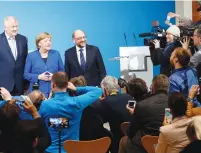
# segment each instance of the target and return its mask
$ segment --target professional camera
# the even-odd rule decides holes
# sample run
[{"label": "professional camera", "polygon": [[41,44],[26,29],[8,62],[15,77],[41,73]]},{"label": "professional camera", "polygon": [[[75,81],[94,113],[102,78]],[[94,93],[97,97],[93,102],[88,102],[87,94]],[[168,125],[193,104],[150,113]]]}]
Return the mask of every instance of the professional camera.
[{"label": "professional camera", "polygon": [[179,41],[182,41],[185,37],[189,37],[190,39],[190,41],[189,46],[192,47],[194,45],[193,40],[191,37],[193,37],[194,31],[197,27],[195,26],[178,26],[180,30],[180,36]]},{"label": "professional camera", "polygon": [[154,47],[153,40],[156,39],[160,41],[160,45],[162,49],[163,48],[166,46],[166,36],[165,38],[166,34],[164,29],[157,28],[159,29],[155,30],[157,31],[153,33],[143,33],[139,34],[139,37],[148,37],[150,38],[145,38],[144,41],[144,45],[147,46]]}]

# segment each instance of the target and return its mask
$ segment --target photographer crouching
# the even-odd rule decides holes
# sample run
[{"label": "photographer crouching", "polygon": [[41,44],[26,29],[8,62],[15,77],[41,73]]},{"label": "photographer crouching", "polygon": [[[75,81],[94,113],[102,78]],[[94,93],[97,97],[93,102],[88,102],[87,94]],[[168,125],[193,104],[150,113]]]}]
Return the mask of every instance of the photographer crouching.
[{"label": "photographer crouching", "polygon": [[[185,47],[186,43],[181,44],[178,40],[179,40],[180,36],[180,29],[175,25],[171,25],[166,31],[166,39],[167,43],[164,49],[160,48],[160,44],[159,40],[155,40],[153,41],[155,48],[156,49],[152,52],[151,53],[151,58],[154,65],[161,65],[160,68],[160,74],[163,74],[169,77],[171,73],[172,69],[172,67],[170,63],[170,58],[171,54],[174,50],[175,48],[180,47],[187,48]],[[189,41],[185,39],[184,41]]]}]

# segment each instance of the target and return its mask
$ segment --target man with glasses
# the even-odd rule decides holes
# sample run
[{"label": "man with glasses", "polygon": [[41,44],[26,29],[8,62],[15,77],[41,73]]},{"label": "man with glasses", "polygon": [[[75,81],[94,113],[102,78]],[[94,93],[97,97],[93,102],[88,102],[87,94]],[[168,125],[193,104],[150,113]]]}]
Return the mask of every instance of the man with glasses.
[{"label": "man with glasses", "polygon": [[198,50],[199,51],[195,51],[195,53],[191,56],[190,61],[190,66],[197,67],[197,66],[201,61],[201,28],[196,28],[198,29],[195,29],[193,37],[192,36],[194,44]]},{"label": "man with glasses", "polygon": [[81,30],[75,30],[72,35],[73,42],[75,43],[75,46],[69,49],[65,52],[65,70],[69,77],[69,79],[80,76],[81,75],[85,77],[88,86],[100,86],[100,84],[101,80],[105,77],[106,73],[105,67],[104,64],[101,53],[100,54],[99,48],[95,46],[89,45],[86,42],[86,37],[85,33]]}]

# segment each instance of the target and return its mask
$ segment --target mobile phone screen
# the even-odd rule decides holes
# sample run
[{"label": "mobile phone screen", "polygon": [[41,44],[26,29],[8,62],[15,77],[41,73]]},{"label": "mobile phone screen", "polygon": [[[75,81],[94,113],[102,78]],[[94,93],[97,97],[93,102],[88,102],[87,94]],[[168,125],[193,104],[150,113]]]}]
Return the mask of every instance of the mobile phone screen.
[{"label": "mobile phone screen", "polygon": [[165,108],[165,112],[166,120],[167,123],[171,123],[172,121],[172,115],[169,108]]},{"label": "mobile phone screen", "polygon": [[128,103],[128,107],[133,108],[135,108],[136,102],[135,100],[129,100]]},{"label": "mobile phone screen", "polygon": [[68,118],[49,118],[49,127],[53,128],[57,128],[60,127],[65,128],[69,127],[69,122]]}]

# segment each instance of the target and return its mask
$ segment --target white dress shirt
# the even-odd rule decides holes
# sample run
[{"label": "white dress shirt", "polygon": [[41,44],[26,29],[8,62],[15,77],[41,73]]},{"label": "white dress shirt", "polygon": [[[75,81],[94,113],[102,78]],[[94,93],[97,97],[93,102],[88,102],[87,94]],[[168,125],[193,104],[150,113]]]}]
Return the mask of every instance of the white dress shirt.
[{"label": "white dress shirt", "polygon": [[17,58],[17,47],[15,37],[10,37],[5,33],[8,43],[12,52],[13,56],[16,61]]},{"label": "white dress shirt", "polygon": [[[80,55],[80,51],[81,47],[80,49],[77,45],[76,48],[76,49],[78,61],[81,66]],[[83,49],[82,53],[83,52],[85,62],[86,64],[86,46],[81,49]]]}]

